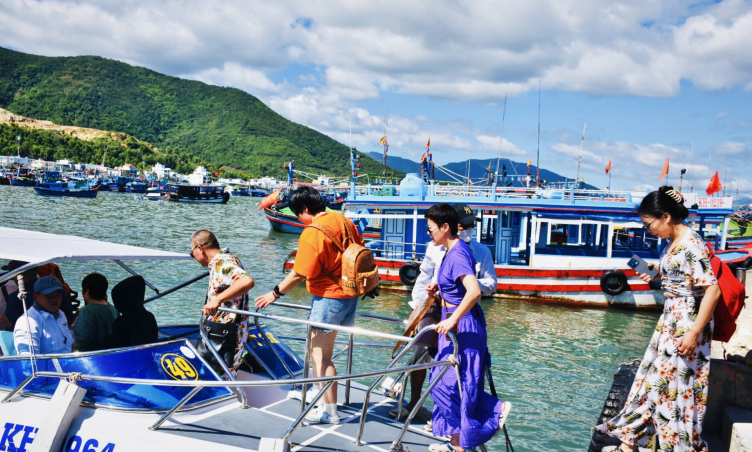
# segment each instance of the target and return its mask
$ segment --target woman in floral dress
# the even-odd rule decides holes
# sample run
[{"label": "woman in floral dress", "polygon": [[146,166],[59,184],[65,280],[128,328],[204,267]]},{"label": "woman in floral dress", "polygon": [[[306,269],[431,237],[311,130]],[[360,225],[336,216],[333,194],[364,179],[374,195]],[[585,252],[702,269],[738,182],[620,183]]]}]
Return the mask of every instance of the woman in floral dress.
[{"label": "woman in floral dress", "polygon": [[[615,418],[595,427],[596,430],[621,439],[620,451],[629,451],[646,446],[653,435],[658,433],[659,451],[707,451],[707,444],[700,436],[707,402],[713,310],[720,297],[720,289],[710,264],[708,249],[700,236],[682,222],[689,216],[681,195],[670,187],[662,187],[644,197],[638,212],[648,231],[654,235],[670,241],[661,256],[660,267],[661,284],[666,296],[664,309],[637,373],[624,408]],[[641,278],[648,283],[651,277],[642,273]]]}]

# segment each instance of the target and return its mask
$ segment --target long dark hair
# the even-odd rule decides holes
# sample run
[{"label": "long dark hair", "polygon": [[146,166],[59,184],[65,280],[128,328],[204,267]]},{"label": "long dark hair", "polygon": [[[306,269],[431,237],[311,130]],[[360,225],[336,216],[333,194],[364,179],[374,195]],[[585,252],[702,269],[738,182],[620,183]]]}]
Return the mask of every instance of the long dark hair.
[{"label": "long dark hair", "polygon": [[657,190],[652,192],[644,197],[638,209],[639,214],[656,218],[660,218],[666,213],[670,214],[673,222],[676,223],[681,222],[689,216],[689,212],[683,203],[683,198],[679,192],[673,190],[672,186],[662,186]]}]

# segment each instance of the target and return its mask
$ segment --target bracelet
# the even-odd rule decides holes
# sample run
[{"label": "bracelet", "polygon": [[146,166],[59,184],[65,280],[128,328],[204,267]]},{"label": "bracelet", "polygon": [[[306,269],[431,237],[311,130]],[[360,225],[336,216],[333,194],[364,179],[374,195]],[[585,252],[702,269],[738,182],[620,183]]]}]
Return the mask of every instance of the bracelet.
[{"label": "bracelet", "polygon": [[281,292],[278,285],[276,285],[273,289],[272,293],[273,293],[276,298],[279,298],[285,295],[286,294],[281,293]]}]

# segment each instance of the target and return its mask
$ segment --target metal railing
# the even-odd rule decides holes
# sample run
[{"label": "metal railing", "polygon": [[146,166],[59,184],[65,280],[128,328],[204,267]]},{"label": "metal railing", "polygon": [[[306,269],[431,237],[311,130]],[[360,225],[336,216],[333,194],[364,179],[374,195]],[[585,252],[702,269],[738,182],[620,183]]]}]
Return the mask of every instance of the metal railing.
[{"label": "metal railing", "polygon": [[[279,321],[307,326],[308,332],[306,347],[306,370],[302,378],[294,380],[299,384],[303,384],[301,413],[284,434],[282,439],[287,441],[316,403],[335,382],[344,380],[348,383],[352,380],[373,377],[378,377],[367,391],[361,415],[361,420],[355,444],[360,444],[371,393],[387,375],[408,373],[419,370],[443,366],[438,376],[431,383],[407,418],[395,444],[399,445],[404,437],[411,422],[433,387],[451,367],[455,367],[459,382],[459,371],[457,358],[458,346],[456,335],[450,332],[449,337],[453,344],[453,352],[447,360],[396,367],[396,365],[414,345],[414,340],[430,330],[435,329],[435,325],[425,327],[413,338],[354,327],[348,327],[235,309],[219,307],[219,311],[263,319]],[[365,336],[406,343],[406,345],[390,363],[386,369],[353,374],[349,365],[347,375],[340,375],[308,378],[307,365],[310,358],[310,332],[313,327],[349,333],[350,337],[357,334]],[[202,338],[231,381],[212,381],[162,380],[116,377],[82,374],[70,372],[34,372],[8,394],[0,403],[6,403],[10,401],[32,381],[36,378],[45,377],[140,385],[184,387],[192,387],[191,391],[187,394],[148,429],[156,430],[203,388],[216,387],[229,387],[238,388],[243,406],[247,406],[243,388],[248,387],[278,386],[290,384],[290,380],[269,380],[237,381],[233,379],[227,367],[204,333],[202,321],[199,330]],[[323,383],[323,387],[306,408],[305,404],[307,385]]]}]

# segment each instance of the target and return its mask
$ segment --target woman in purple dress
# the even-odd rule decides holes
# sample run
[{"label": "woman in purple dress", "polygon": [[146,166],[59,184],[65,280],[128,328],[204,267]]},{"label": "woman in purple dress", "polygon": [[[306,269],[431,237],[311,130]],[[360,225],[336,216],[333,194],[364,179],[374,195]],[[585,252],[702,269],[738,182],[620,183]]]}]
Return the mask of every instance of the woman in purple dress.
[{"label": "woman in purple dress", "polygon": [[[499,432],[511,408],[511,404],[500,400],[484,391],[486,369],[492,364],[487,345],[486,322],[479,302],[481,293],[475,274],[475,261],[468,245],[457,237],[458,229],[458,214],[449,204],[442,203],[432,206],[426,213],[429,234],[436,246],[444,246],[447,250],[438,272],[437,282],[429,284],[426,288],[429,295],[439,294],[443,300],[442,307],[442,320],[435,329],[439,333],[437,361],[446,360],[453,352],[453,344],[445,335],[452,330],[456,333],[459,349],[458,354],[461,391],[458,386],[456,371],[447,371],[431,392],[434,402],[432,429],[434,436],[450,436],[450,442],[430,445],[429,452],[460,452],[477,447],[487,442]],[[431,382],[436,378],[442,368],[434,367],[431,371]]]}]

